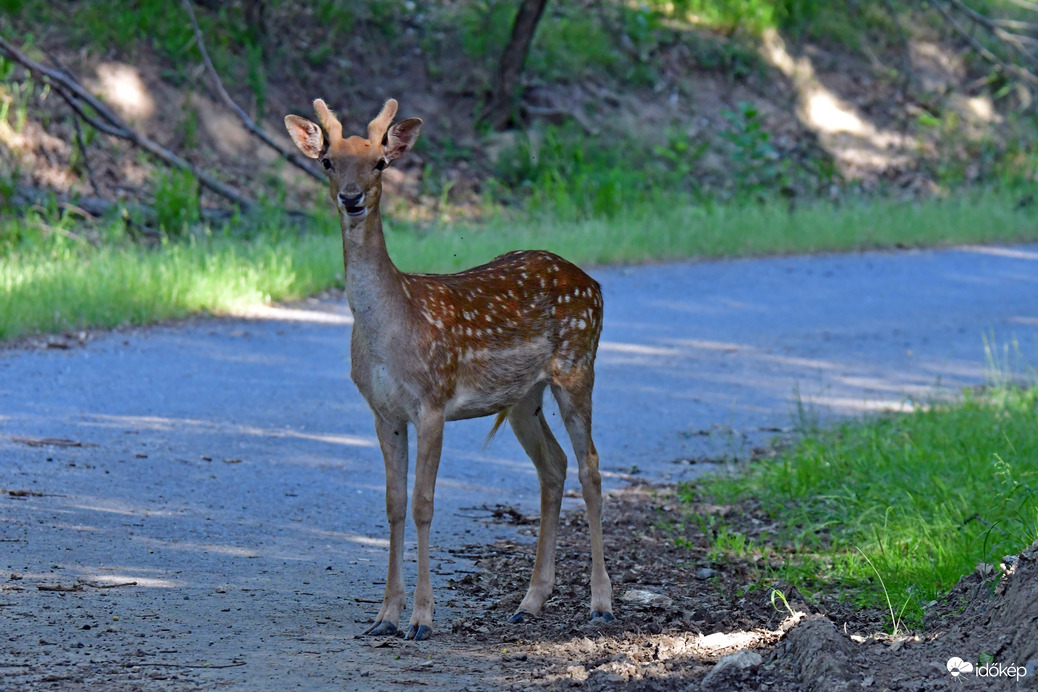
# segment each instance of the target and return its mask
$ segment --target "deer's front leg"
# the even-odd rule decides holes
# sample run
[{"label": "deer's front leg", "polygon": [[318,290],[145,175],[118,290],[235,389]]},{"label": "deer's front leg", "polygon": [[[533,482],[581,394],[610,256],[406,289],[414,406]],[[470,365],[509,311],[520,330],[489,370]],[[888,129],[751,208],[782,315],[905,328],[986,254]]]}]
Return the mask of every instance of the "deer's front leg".
[{"label": "deer's front leg", "polygon": [[429,537],[433,511],[435,485],[442,447],[444,418],[442,411],[423,411],[417,426],[417,441],[416,470],[412,501],[412,512],[416,527],[418,556],[418,571],[412,616],[406,639],[426,640],[431,636],[434,602],[430,574]]},{"label": "deer's front leg", "polygon": [[389,421],[376,414],[376,431],[384,458],[386,475],[386,508],[390,531],[390,542],[387,578],[383,603],[373,626],[364,633],[371,635],[395,635],[405,601],[403,574],[403,554],[407,501],[408,443],[406,421]]}]

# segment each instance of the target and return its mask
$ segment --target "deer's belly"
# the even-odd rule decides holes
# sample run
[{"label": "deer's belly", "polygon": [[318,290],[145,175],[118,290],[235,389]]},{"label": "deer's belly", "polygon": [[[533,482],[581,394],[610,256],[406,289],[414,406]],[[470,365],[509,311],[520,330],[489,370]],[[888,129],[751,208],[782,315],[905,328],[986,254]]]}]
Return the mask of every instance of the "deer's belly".
[{"label": "deer's belly", "polygon": [[535,354],[541,357],[527,357],[531,355],[501,352],[483,360],[476,358],[461,364],[455,388],[445,407],[445,417],[449,420],[464,419],[496,414],[516,403],[536,387],[550,378],[548,354]]}]

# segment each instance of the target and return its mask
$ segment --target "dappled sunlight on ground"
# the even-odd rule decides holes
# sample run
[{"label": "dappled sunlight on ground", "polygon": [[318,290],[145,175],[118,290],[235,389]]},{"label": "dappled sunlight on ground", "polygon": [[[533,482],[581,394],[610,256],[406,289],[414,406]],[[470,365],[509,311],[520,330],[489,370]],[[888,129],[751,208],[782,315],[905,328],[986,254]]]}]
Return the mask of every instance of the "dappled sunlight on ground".
[{"label": "dappled sunlight on ground", "polygon": [[106,62],[98,65],[95,79],[88,84],[94,92],[99,94],[105,102],[112,104],[122,117],[132,121],[142,121],[151,118],[155,112],[155,103],[137,67],[125,63],[115,62]]},{"label": "dappled sunlight on ground", "polygon": [[850,397],[838,397],[819,395],[808,395],[801,398],[804,403],[814,406],[818,406],[844,414],[857,414],[871,412],[892,412],[909,413],[918,409],[918,405],[910,401],[902,399],[857,399]]},{"label": "dappled sunlight on ground", "polygon": [[332,433],[318,433],[287,429],[267,428],[217,421],[151,416],[120,416],[100,414],[90,414],[83,417],[109,427],[130,427],[155,431],[192,430],[201,434],[217,432],[271,438],[283,438],[307,440],[337,445],[368,447],[379,447],[374,435],[369,437]]},{"label": "dappled sunlight on ground", "polygon": [[310,310],[273,305],[255,305],[238,308],[230,312],[232,316],[253,320],[268,320],[290,322],[306,322],[321,324],[349,326],[353,324],[353,317],[347,312],[334,312],[322,310]]},{"label": "dappled sunlight on ground", "polygon": [[767,29],[763,32],[761,53],[766,60],[790,79],[799,95],[797,112],[801,123],[819,135],[820,143],[834,158],[843,173],[852,175],[876,172],[894,165],[905,164],[909,159],[903,151],[911,142],[904,134],[878,128],[858,111],[856,107],[828,89],[819,79],[811,60],[806,57],[794,57],[789,51],[785,42],[775,29]]},{"label": "dappled sunlight on ground", "polygon": [[1038,252],[1021,248],[989,246],[968,245],[955,248],[956,251],[973,253],[992,256],[1023,260],[1038,261]]}]

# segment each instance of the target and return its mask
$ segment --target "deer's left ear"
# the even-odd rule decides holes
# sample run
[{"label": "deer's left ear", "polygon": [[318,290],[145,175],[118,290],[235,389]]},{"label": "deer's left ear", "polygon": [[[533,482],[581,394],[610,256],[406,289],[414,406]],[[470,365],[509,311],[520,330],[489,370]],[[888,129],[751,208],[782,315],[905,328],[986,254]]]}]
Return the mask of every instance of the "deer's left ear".
[{"label": "deer's left ear", "polygon": [[418,137],[422,127],[422,120],[418,118],[408,118],[393,125],[389,128],[383,141],[384,158],[389,162],[399,158],[412,148]]}]

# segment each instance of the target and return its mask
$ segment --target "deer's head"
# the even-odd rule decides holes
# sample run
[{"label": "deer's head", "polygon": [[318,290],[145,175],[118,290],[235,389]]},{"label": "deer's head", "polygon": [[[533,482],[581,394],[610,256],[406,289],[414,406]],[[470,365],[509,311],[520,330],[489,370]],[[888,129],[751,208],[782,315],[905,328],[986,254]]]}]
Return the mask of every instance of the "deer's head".
[{"label": "deer's head", "polygon": [[331,197],[337,208],[343,224],[353,226],[378,209],[381,192],[382,171],[412,148],[421,130],[422,122],[419,118],[411,118],[392,124],[399,104],[390,98],[379,114],[369,123],[367,137],[353,136],[343,137],[341,124],[322,99],[316,99],[313,104],[321,126],[293,114],[285,116],[285,125],[292,139],[305,156],[320,161],[329,179]]}]

